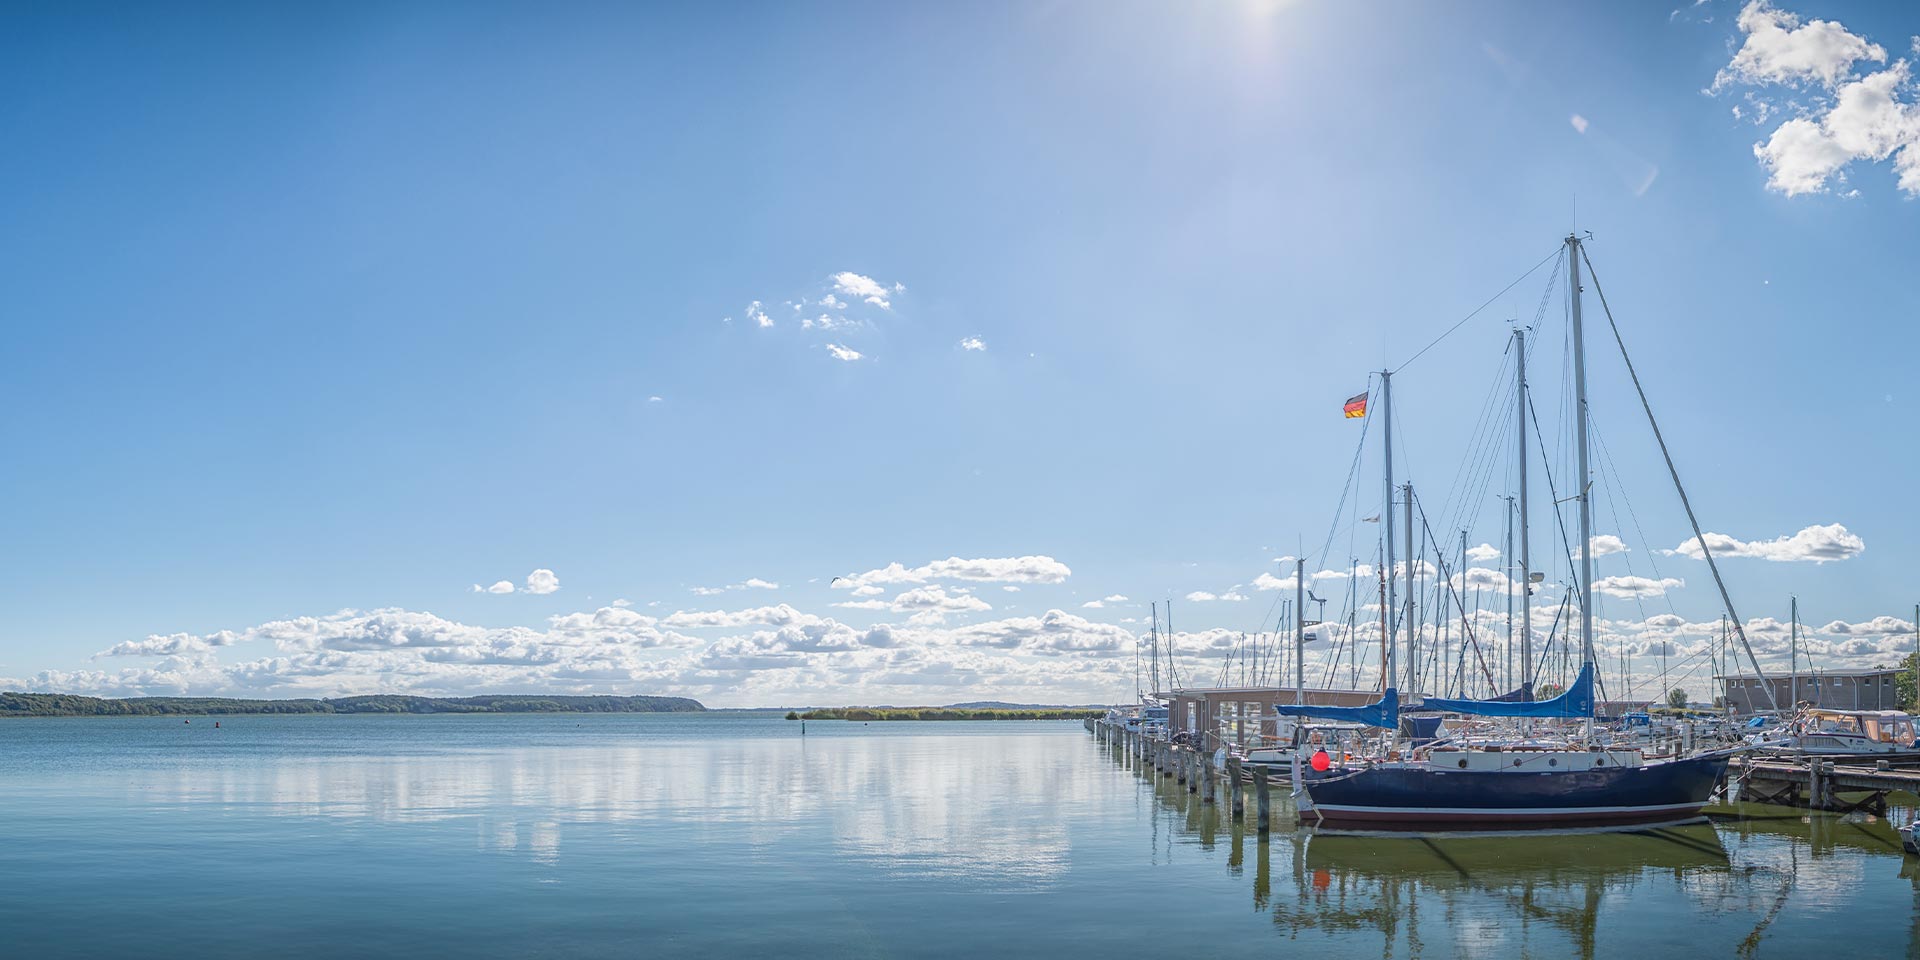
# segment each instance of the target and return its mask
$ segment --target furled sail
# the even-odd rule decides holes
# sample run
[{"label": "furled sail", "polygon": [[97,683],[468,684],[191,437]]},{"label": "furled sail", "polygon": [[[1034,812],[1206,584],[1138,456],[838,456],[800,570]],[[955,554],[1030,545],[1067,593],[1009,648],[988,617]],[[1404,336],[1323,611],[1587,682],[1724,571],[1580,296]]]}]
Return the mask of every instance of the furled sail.
[{"label": "furled sail", "polygon": [[1282,716],[1296,716],[1358,723],[1370,726],[1393,728],[1398,724],[1399,708],[1397,690],[1389,687],[1379,701],[1364,706],[1354,707],[1278,704],[1274,706],[1276,714]]},{"label": "furled sail", "polygon": [[1585,664],[1576,680],[1562,695],[1549,700],[1530,702],[1515,702],[1504,699],[1488,700],[1426,698],[1418,709],[1425,711],[1440,711],[1482,716],[1524,718],[1585,718],[1594,716],[1593,665]]}]

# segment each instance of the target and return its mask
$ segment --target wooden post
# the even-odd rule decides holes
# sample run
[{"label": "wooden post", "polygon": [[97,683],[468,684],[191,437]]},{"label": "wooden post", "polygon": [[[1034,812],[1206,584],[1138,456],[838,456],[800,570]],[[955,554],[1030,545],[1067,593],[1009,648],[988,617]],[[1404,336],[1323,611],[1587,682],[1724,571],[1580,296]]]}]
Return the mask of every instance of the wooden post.
[{"label": "wooden post", "polygon": [[1217,789],[1218,771],[1210,756],[1202,757],[1203,769],[1202,800],[1204,804],[1215,804],[1217,800]]},{"label": "wooden post", "polygon": [[1263,765],[1253,766],[1253,780],[1256,802],[1257,832],[1262,841],[1266,840],[1270,827],[1270,792],[1267,768]]},{"label": "wooden post", "polygon": [[1241,766],[1240,761],[1237,757],[1229,756],[1227,760],[1227,786],[1229,793],[1230,816],[1236,821],[1242,820],[1245,812],[1244,795],[1242,791]]}]

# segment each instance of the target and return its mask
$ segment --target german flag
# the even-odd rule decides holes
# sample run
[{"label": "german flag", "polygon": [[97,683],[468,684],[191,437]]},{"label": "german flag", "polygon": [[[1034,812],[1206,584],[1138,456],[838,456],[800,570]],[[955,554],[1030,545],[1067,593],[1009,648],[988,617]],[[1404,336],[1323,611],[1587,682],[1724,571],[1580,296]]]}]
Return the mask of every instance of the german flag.
[{"label": "german flag", "polygon": [[1350,398],[1345,403],[1343,409],[1346,418],[1363,418],[1366,414],[1368,394],[1364,392],[1363,393]]}]

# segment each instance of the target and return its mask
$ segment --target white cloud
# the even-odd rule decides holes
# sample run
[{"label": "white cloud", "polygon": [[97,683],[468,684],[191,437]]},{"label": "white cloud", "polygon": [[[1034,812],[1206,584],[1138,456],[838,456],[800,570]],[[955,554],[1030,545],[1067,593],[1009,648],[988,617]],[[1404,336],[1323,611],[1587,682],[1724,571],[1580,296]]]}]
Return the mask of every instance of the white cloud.
[{"label": "white cloud", "polygon": [[[1727,535],[1711,532],[1705,534],[1706,544],[1716,558],[1747,557],[1779,562],[1809,561],[1819,563],[1849,559],[1865,551],[1864,541],[1840,524],[1811,525],[1791,535],[1764,541],[1743,541]],[[1676,553],[1699,559],[1704,555],[1696,538],[1688,538],[1668,554]]]},{"label": "white cloud", "polygon": [[761,301],[753,300],[746,309],[746,317],[761,328],[768,328],[773,326],[773,320],[763,309]]},{"label": "white cloud", "polygon": [[1735,83],[1760,84],[1764,83],[1793,84],[1809,81],[1831,88],[1849,74],[1855,62],[1863,60],[1885,62],[1886,50],[1852,33],[1836,21],[1810,20],[1803,24],[1796,15],[1773,7],[1767,0],[1752,0],[1739,13],[1736,23],[1746,39],[1729,64],[1716,75],[1711,89],[1715,92]]},{"label": "white cloud", "polygon": [[961,340],[958,345],[965,351],[980,351],[984,352],[987,348],[983,340],[975,335]]},{"label": "white cloud", "polygon": [[855,589],[876,584],[923,583],[935,580],[953,580],[1031,584],[1051,584],[1064,582],[1072,573],[1064,563],[1044,554],[1018,557],[965,559],[957,557],[934,561],[918,567],[908,568],[896,561],[886,567],[837,578],[831,586],[837,589]]},{"label": "white cloud", "polygon": [[759,578],[749,578],[744,581],[715,587],[701,586],[696,586],[689,588],[692,593],[698,596],[716,596],[732,591],[755,589],[774,590],[780,588],[778,583]]},{"label": "white cloud", "polygon": [[617,608],[624,608],[632,606],[632,601],[624,598],[613,600],[610,605]]},{"label": "white cloud", "polygon": [[823,313],[817,317],[811,318],[803,318],[801,322],[802,329],[807,330],[815,329],[826,330],[845,329],[859,326],[859,322],[851,318]]},{"label": "white cloud", "polygon": [[1585,134],[1589,126],[1589,121],[1581,115],[1576,113],[1570,116],[1570,123],[1575,130],[1581,134]]},{"label": "white cloud", "polygon": [[1127,602],[1129,599],[1126,595],[1113,594],[1104,598],[1104,602],[1113,603]]},{"label": "white cloud", "polygon": [[500,580],[485,589],[485,592],[492,594],[509,594],[515,591],[515,585],[510,581],[504,580]]},{"label": "white cloud", "polygon": [[1229,602],[1242,602],[1248,598],[1239,592],[1240,587],[1236,585],[1224,592],[1217,594],[1205,591],[1195,591],[1186,595],[1185,599],[1195,602],[1210,602],[1214,601]]},{"label": "white cloud", "polygon": [[826,349],[835,359],[850,362],[862,359],[864,354],[840,344],[834,343],[826,345]]},{"label": "white cloud", "polygon": [[657,395],[652,395],[647,398],[647,402],[652,403],[656,403],[663,402],[664,398]]},{"label": "white cloud", "polygon": [[537,595],[544,595],[556,592],[560,587],[557,577],[551,569],[540,568],[532,571],[526,579],[525,591]]},{"label": "white cloud", "polygon": [[1081,604],[1082,608],[1091,609],[1100,609],[1106,605],[1100,600],[1090,600]]},{"label": "white cloud", "polygon": [[784,603],[775,605],[734,611],[677,611],[659,621],[662,626],[675,629],[734,628],[749,625],[783,626],[791,624],[818,623],[820,618],[805,614]]},{"label": "white cloud", "polygon": [[835,290],[883,309],[891,309],[890,297],[892,293],[904,290],[904,286],[896,284],[893,290],[868,277],[848,271],[844,271],[833,275],[830,279]]},{"label": "white cloud", "polygon": [[1619,536],[1611,534],[1599,534],[1592,537],[1590,541],[1590,549],[1592,556],[1598,557],[1627,552],[1629,548]]},{"label": "white cloud", "polygon": [[829,293],[822,297],[819,303],[824,306],[834,309],[844,309],[846,305],[845,301],[840,301],[833,293]]},{"label": "white cloud", "polygon": [[[1859,77],[1853,71],[1857,62],[1886,62],[1885,49],[1851,33],[1834,21],[1810,20],[1803,25],[1796,16],[1758,0],[1744,7],[1738,23],[1748,38],[1728,66],[1717,75],[1709,93],[1717,93],[1733,84],[1782,85],[1805,93],[1786,104],[1791,115],[1752,151],[1769,175],[1768,188],[1789,196],[1825,192],[1830,182],[1845,182],[1845,168],[1855,160],[1878,162],[1892,159],[1899,189],[1911,196],[1920,196],[1920,109],[1911,100],[1912,85],[1909,64],[1901,59],[1885,69]],[[1748,91],[1745,98],[1755,107],[1754,123],[1764,124],[1778,108]],[[1857,196],[1857,189],[1849,189],[1842,195]]]},{"label": "white cloud", "polygon": [[1662,596],[1670,590],[1684,587],[1684,580],[1673,578],[1658,579],[1630,575],[1608,577],[1596,579],[1592,585],[1594,591],[1610,596],[1627,599]]},{"label": "white cloud", "polygon": [[1467,556],[1471,561],[1484,563],[1496,559],[1501,556],[1501,551],[1487,543],[1482,543],[1467,550]]},{"label": "white cloud", "polygon": [[957,589],[951,592],[936,584],[911,588],[886,601],[873,599],[838,602],[835,606],[848,609],[883,610],[899,613],[908,613],[920,618],[917,622],[940,622],[947,614],[987,611],[993,609],[991,605],[963,590]]}]

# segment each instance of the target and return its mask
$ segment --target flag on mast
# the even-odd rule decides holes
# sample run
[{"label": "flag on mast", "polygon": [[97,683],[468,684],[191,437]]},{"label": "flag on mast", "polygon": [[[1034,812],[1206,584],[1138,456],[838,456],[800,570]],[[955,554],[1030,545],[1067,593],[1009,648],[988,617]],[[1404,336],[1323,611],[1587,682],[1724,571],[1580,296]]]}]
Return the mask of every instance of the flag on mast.
[{"label": "flag on mast", "polygon": [[1345,402],[1343,410],[1346,418],[1363,418],[1366,414],[1368,394],[1364,392],[1363,393],[1350,398]]}]

